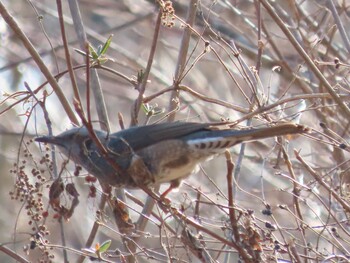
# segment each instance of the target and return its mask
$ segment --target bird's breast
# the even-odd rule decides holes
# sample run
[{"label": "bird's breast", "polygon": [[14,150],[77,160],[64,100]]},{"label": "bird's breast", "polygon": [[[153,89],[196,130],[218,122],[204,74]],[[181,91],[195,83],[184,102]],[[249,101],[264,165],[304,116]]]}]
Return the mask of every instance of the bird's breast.
[{"label": "bird's breast", "polygon": [[137,152],[137,154],[143,161],[149,172],[149,175],[153,177],[152,180],[156,184],[168,182],[184,178],[190,175],[196,167],[199,162],[207,158],[209,154],[194,154],[193,149],[188,145],[186,141],[175,139],[161,142],[145,148]]}]

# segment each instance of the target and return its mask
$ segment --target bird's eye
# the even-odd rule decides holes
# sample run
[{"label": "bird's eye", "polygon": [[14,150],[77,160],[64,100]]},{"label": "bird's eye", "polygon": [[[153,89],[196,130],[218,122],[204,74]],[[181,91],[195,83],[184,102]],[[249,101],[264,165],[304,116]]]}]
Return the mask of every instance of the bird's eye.
[{"label": "bird's eye", "polygon": [[84,144],[87,150],[91,149],[91,146],[93,142],[92,139],[86,139],[84,142]]}]

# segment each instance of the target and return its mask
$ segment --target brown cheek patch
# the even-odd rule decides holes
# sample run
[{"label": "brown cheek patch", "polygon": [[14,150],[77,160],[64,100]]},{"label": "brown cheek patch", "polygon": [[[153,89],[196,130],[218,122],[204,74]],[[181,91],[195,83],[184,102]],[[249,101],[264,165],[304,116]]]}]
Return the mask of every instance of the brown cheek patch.
[{"label": "brown cheek patch", "polygon": [[181,156],[180,158],[173,160],[169,162],[165,163],[165,167],[170,168],[175,168],[180,167],[189,163],[189,159],[185,156]]}]

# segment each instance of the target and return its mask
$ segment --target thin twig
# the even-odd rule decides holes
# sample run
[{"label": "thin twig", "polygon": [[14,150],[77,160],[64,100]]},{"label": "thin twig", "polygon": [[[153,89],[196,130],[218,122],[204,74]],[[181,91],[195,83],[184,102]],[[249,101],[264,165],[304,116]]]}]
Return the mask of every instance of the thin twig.
[{"label": "thin twig", "polygon": [[81,100],[76,80],[75,74],[73,68],[72,62],[69,49],[68,42],[65,30],[65,25],[63,17],[62,3],[61,0],[56,0],[58,16],[60,25],[62,39],[64,47],[65,55],[66,62],[68,70],[71,83],[74,94],[74,99],[78,101],[81,105]]},{"label": "thin twig", "polygon": [[25,47],[31,55],[39,68],[57,95],[65,111],[71,122],[77,125],[80,124],[74,113],[68,101],[56,80],[49,70],[32,44],[28,38],[21,29],[18,24],[15,20],[10,14],[0,0],[0,13],[2,17],[10,27],[16,35],[22,42]]},{"label": "thin twig", "polygon": [[313,176],[316,181],[328,191],[329,191],[336,200],[340,203],[344,210],[348,213],[350,213],[350,205],[341,198],[326,182],[325,183],[321,176],[319,176],[315,170],[308,165],[300,155],[298,151],[294,150],[294,153],[298,161],[299,160],[300,161],[309,173],[309,174]]},{"label": "thin twig", "polygon": [[147,64],[145,71],[142,74],[142,79],[140,84],[137,88],[139,93],[138,97],[134,103],[133,110],[132,108],[131,115],[131,122],[130,126],[133,126],[138,124],[138,116],[141,106],[143,102],[144,92],[145,94],[146,87],[152,66],[154,58],[158,40],[160,30],[161,22],[162,11],[160,7],[158,14],[154,31],[153,39]]},{"label": "thin twig", "polygon": [[270,4],[265,0],[259,0],[264,6],[267,11],[284,33],[290,42],[300,55],[313,73],[314,73],[321,83],[327,90],[327,91],[332,97],[335,101],[340,107],[343,113],[344,113],[348,120],[350,120],[350,110],[343,102],[325,77],[320,71],[312,60],[300,44],[295,38],[281,18],[275,12]]},{"label": "thin twig", "polygon": [[[179,81],[183,72],[184,72],[185,68],[184,68],[186,63],[189,44],[191,37],[192,31],[190,27],[192,27],[194,22],[197,8],[198,0],[191,0],[188,5],[188,9],[186,21],[186,26],[182,38],[179,52],[178,59],[175,72],[174,87],[175,88],[172,93],[170,98],[169,107],[169,112],[173,111],[178,106],[179,94],[179,90],[176,88],[180,85]],[[175,114],[170,114],[167,121],[171,122],[175,120]]]}]

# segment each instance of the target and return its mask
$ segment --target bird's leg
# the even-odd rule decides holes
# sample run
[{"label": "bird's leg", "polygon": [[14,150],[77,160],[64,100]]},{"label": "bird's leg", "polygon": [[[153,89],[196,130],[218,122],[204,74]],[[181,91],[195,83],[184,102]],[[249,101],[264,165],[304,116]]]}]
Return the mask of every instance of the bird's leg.
[{"label": "bird's leg", "polygon": [[160,196],[160,198],[165,200],[166,195],[170,193],[173,189],[175,189],[179,187],[181,182],[178,180],[174,180],[170,182],[170,185],[167,190],[163,192]]}]

